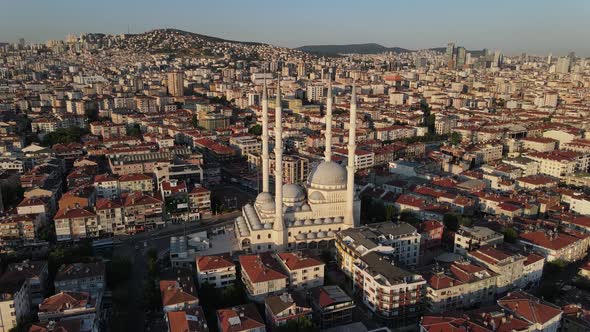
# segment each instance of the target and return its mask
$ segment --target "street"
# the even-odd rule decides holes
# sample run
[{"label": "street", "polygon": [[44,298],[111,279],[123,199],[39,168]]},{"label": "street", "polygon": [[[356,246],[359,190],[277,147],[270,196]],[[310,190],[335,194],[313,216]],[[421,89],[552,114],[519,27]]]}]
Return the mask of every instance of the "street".
[{"label": "street", "polygon": [[[174,224],[162,229],[118,238],[121,241],[113,248],[114,256],[119,256],[127,259],[133,264],[132,273],[128,282],[128,287],[129,319],[127,328],[131,331],[144,331],[146,327],[142,322],[146,322],[146,313],[142,305],[144,303],[143,292],[147,274],[147,253],[151,248],[155,249],[160,253],[168,249],[171,236],[178,236],[195,232],[208,230],[217,227],[227,226],[232,224],[234,219],[240,214],[240,211],[233,212],[215,216],[206,220],[186,225],[182,224]],[[147,241],[147,247],[142,243]]]}]

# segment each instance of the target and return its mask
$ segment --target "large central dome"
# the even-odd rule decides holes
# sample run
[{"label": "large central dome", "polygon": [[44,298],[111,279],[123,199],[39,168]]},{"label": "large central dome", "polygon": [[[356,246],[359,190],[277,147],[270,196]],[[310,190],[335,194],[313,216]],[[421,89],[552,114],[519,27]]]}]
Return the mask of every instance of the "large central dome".
[{"label": "large central dome", "polygon": [[310,175],[308,182],[312,188],[323,189],[346,189],[347,173],[345,168],[339,164],[331,161],[326,161],[319,164],[313,171]]}]

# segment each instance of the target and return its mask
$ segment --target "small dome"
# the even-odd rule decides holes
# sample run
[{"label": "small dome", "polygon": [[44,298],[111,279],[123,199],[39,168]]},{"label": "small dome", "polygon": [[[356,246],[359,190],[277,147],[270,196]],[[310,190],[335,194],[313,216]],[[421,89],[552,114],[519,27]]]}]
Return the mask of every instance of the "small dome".
[{"label": "small dome", "polygon": [[315,219],[314,223],[315,225],[319,225],[323,224],[323,220],[320,218],[316,218],[318,219]]},{"label": "small dome", "polygon": [[297,239],[295,240],[305,240],[306,236],[304,233],[300,233],[302,234],[297,234],[295,238]]},{"label": "small dome", "polygon": [[333,219],[331,218],[325,218],[324,221],[325,224],[329,224],[333,223]]},{"label": "small dome", "polygon": [[320,192],[318,191],[314,191],[314,192],[310,194],[309,199],[312,201],[325,201],[325,199],[324,195]]},{"label": "small dome", "polygon": [[274,213],[275,209],[275,202],[271,200],[272,201],[264,202],[260,207],[261,211],[265,212],[266,213]]},{"label": "small dome", "polygon": [[293,224],[294,227],[298,227],[303,225],[303,221],[301,220],[296,220]]},{"label": "small dome", "polygon": [[301,207],[301,211],[306,212],[311,211],[311,209],[309,205],[307,204],[303,204]]},{"label": "small dome", "polygon": [[308,233],[307,235],[307,239],[316,239],[317,235],[316,237],[316,233],[312,232],[313,233]]},{"label": "small dome", "polygon": [[345,168],[339,164],[330,161],[328,162],[322,162],[314,169],[309,178],[309,183],[311,187],[329,189],[344,189],[346,186],[347,176],[347,172]]},{"label": "small dome", "polygon": [[262,192],[260,193],[259,193],[256,199],[256,203],[257,205],[261,205],[270,202],[275,202],[269,192]]},{"label": "small dome", "polygon": [[333,222],[336,223],[342,223],[342,218],[340,217],[335,217]]},{"label": "small dome", "polygon": [[335,236],[335,232],[333,231],[328,231],[327,236],[330,237],[334,237]]},{"label": "small dome", "polygon": [[313,225],[313,221],[311,219],[307,219],[306,221],[305,219],[304,225],[309,226],[309,225]]},{"label": "small dome", "polygon": [[299,186],[295,184],[287,184],[282,186],[283,194],[283,199],[289,201],[297,201],[301,200],[305,198],[305,193],[302,187]]},{"label": "small dome", "polygon": [[317,233],[317,237],[319,238],[323,238],[326,237],[326,233],[322,231],[321,231]]}]

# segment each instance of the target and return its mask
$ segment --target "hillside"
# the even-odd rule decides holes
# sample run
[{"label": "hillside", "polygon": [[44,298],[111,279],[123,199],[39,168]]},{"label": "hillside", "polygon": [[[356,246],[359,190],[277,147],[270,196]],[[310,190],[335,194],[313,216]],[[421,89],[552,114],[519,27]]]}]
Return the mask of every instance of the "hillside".
[{"label": "hillside", "polygon": [[332,45],[309,45],[298,47],[297,50],[298,50],[319,55],[335,56],[335,55],[352,53],[363,54],[375,54],[387,52],[401,53],[404,52],[411,52],[411,50],[397,47],[388,47],[375,43],[367,43],[363,44]]}]

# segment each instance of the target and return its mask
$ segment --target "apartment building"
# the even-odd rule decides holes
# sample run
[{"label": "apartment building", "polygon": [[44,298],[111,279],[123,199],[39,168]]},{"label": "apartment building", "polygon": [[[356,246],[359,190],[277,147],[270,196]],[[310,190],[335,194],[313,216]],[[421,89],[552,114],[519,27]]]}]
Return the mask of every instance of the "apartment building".
[{"label": "apartment building", "polygon": [[390,256],[382,253],[370,252],[357,259],[354,264],[353,289],[362,293],[362,297],[363,301],[368,308],[378,316],[385,319],[406,320],[419,317],[424,299],[425,286],[426,282],[421,275],[409,272],[401,268],[394,265],[395,263]]},{"label": "apartment building", "polygon": [[256,138],[252,136],[231,136],[229,142],[230,146],[238,150],[241,156],[246,156],[249,154],[257,154],[261,153],[262,143]]},{"label": "apartment building", "polygon": [[459,230],[454,234],[454,253],[465,255],[467,252],[479,247],[490,245],[503,243],[504,238],[503,234],[494,231],[488,228],[479,226],[468,227],[464,226],[460,226]]},{"label": "apartment building", "polygon": [[503,293],[515,289],[524,289],[536,286],[540,281],[544,265],[545,258],[534,253],[529,253],[525,255],[515,252],[510,251],[499,246],[490,246],[476,249],[467,253],[467,257],[497,274],[497,293]]},{"label": "apartment building", "polygon": [[88,293],[80,292],[62,291],[43,300],[43,302],[39,305],[38,314],[39,321],[43,323],[51,321],[64,321],[78,319],[82,321],[81,324],[86,331],[93,331],[98,330],[101,304],[101,297],[96,297]]},{"label": "apartment building", "polygon": [[63,291],[80,292],[84,292],[94,294],[100,294],[105,290],[106,284],[106,268],[104,263],[100,262],[94,262],[92,263],[78,263],[62,265],[57,272],[54,281],[54,287],[57,292]]},{"label": "apartment building", "polygon": [[258,255],[243,255],[239,257],[242,274],[242,282],[244,283],[248,297],[252,300],[260,302],[267,296],[281,293],[287,290],[289,280],[289,276],[284,270],[278,261],[274,258],[270,252],[266,252]]},{"label": "apartment building", "polygon": [[121,193],[125,193],[142,192],[147,194],[151,194],[154,190],[154,182],[152,177],[144,174],[124,174],[119,177],[119,188]]},{"label": "apartment building", "polygon": [[236,267],[227,253],[223,255],[207,256],[197,256],[196,261],[197,279],[200,286],[207,284],[213,285],[216,288],[222,288],[234,283],[236,279]]},{"label": "apartment building", "polygon": [[123,206],[120,200],[102,198],[96,202],[95,211],[98,219],[99,235],[106,234],[124,234],[126,229],[124,221],[124,215]]},{"label": "apartment building", "polygon": [[550,152],[537,152],[528,154],[527,157],[539,163],[539,173],[544,174],[561,179],[565,179],[568,176],[576,172],[584,172],[588,171],[588,155],[582,155],[575,152],[567,151],[555,150]]},{"label": "apartment building", "polygon": [[265,314],[267,323],[271,329],[284,325],[292,321],[296,321],[304,317],[311,319],[312,317],[312,310],[300,296],[295,296],[290,293],[283,293],[283,294],[266,297],[264,302],[265,306]]},{"label": "apartment building", "polygon": [[95,175],[93,183],[96,189],[97,197],[102,198],[112,198],[119,197],[120,195],[119,181],[117,176],[111,174],[105,173],[106,174]]},{"label": "apartment building", "polygon": [[359,258],[371,252],[376,252],[385,253],[389,255],[400,264],[408,266],[415,266],[418,262],[418,257],[420,250],[420,243],[421,236],[417,229],[409,224],[404,222],[398,223],[385,222],[345,230],[337,233],[336,238],[337,261],[341,270],[350,277],[353,277],[354,266],[354,262]]},{"label": "apartment building", "polygon": [[163,312],[182,311],[198,307],[199,300],[196,294],[196,290],[190,276],[184,278],[180,278],[181,283],[177,280],[161,280],[159,286],[162,300]]},{"label": "apartment building", "polygon": [[90,237],[97,237],[99,234],[99,225],[97,215],[87,209],[81,208],[63,208],[55,215],[54,220],[56,236],[58,241],[67,241],[80,239]]},{"label": "apartment building", "polygon": [[282,253],[277,255],[277,259],[289,276],[289,287],[297,290],[304,289],[310,289],[324,284],[324,277],[325,263],[315,258],[306,255],[301,252],[291,252],[289,253]]},{"label": "apartment building", "polygon": [[0,278],[0,332],[8,332],[18,324],[18,322],[31,313],[31,294],[29,284],[25,275],[24,275],[17,270],[15,271],[6,271]]},{"label": "apartment building", "polygon": [[547,262],[558,260],[562,260],[568,262],[575,262],[585,257],[590,243],[590,235],[572,231],[566,233],[562,232],[544,231],[534,231],[520,234],[518,242],[526,248],[533,250],[544,256]]},{"label": "apartment building", "polygon": [[202,186],[197,185],[192,188],[188,194],[189,206],[189,220],[198,220],[212,216],[211,203],[211,191],[206,188]]},{"label": "apartment building", "polygon": [[436,313],[468,308],[476,306],[489,305],[493,303],[497,290],[497,282],[498,274],[484,267],[473,264],[467,260],[453,262],[448,269],[443,268],[433,271],[427,278],[428,283],[426,297],[428,311]]},{"label": "apartment building", "polygon": [[138,231],[142,231],[146,229],[151,229],[163,225],[162,212],[163,214],[163,202],[158,199],[140,192],[134,192],[125,197],[123,202],[124,210],[124,222],[127,228],[127,233],[133,233]]},{"label": "apartment building", "polygon": [[317,322],[321,329],[326,329],[351,323],[353,318],[353,311],[356,306],[353,300],[339,287],[335,285],[331,285],[329,286],[321,286],[311,290],[311,304],[313,312],[312,316],[315,322]]},{"label": "apartment building", "polygon": [[219,332],[266,332],[266,325],[255,304],[250,303],[243,305],[217,310],[216,314],[217,318],[217,324]]}]

